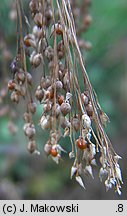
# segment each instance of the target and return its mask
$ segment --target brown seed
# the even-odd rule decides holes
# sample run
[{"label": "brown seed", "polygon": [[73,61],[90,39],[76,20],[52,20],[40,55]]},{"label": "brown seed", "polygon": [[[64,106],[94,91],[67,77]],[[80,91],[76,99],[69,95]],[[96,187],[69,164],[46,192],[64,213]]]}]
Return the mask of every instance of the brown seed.
[{"label": "brown seed", "polygon": [[87,147],[87,143],[82,137],[80,138],[76,141],[77,143],[78,148],[82,150],[86,149]]},{"label": "brown seed", "polygon": [[36,48],[36,44],[35,39],[33,34],[29,34],[25,36],[24,39],[24,43],[26,47],[31,47]]},{"label": "brown seed", "polygon": [[40,120],[40,125],[43,130],[49,129],[51,125],[51,120],[50,116],[45,116],[43,115]]},{"label": "brown seed", "polygon": [[65,49],[63,40],[59,42],[57,48],[58,51],[60,51],[64,52]]},{"label": "brown seed", "polygon": [[58,153],[56,149],[52,148],[50,151],[50,153],[53,157],[57,157]]},{"label": "brown seed", "polygon": [[67,117],[61,116],[60,115],[60,120],[61,126],[63,129],[71,127],[70,126],[70,122],[65,118]]},{"label": "brown seed", "polygon": [[36,112],[36,108],[37,106],[35,102],[32,102],[28,104],[28,107],[31,113],[34,114]]},{"label": "brown seed", "polygon": [[59,96],[58,97],[58,103],[61,105],[64,101],[64,97],[65,96],[61,95]]},{"label": "brown seed", "polygon": [[49,9],[45,11],[45,16],[48,21],[52,19],[53,15],[52,11],[49,7]]},{"label": "brown seed", "polygon": [[90,102],[86,107],[86,111],[89,117],[92,117],[93,115],[93,108]]},{"label": "brown seed", "polygon": [[49,155],[51,151],[52,146],[50,145],[52,144],[46,143],[44,147],[44,150],[47,155]]},{"label": "brown seed", "polygon": [[18,81],[20,81],[24,82],[25,80],[25,75],[23,71],[21,69],[17,74]]},{"label": "brown seed", "polygon": [[43,33],[42,29],[41,29],[37,26],[35,25],[33,28],[33,34],[34,34],[36,38],[40,39],[43,35]]},{"label": "brown seed", "polygon": [[29,73],[27,73],[27,81],[29,85],[32,85],[32,75]]},{"label": "brown seed", "polygon": [[31,114],[27,113],[26,111],[23,116],[23,118],[27,124],[28,123],[31,122]]},{"label": "brown seed", "polygon": [[38,11],[38,5],[36,0],[31,0],[29,4],[29,7],[31,11],[31,13],[35,13],[34,14]]},{"label": "brown seed", "polygon": [[60,60],[59,65],[59,70],[63,72],[64,70],[64,65]]},{"label": "brown seed", "polygon": [[28,150],[31,154],[34,153],[37,148],[37,144],[36,144],[35,140],[30,140],[32,141],[29,141],[27,148]]},{"label": "brown seed", "polygon": [[64,103],[61,104],[61,111],[65,117],[69,112],[70,114],[71,108],[71,107],[69,103],[64,102]]},{"label": "brown seed", "polygon": [[28,47],[32,46],[31,45],[30,40],[31,39],[28,38],[24,39],[24,44]]},{"label": "brown seed", "polygon": [[25,123],[23,127],[24,133],[26,129],[31,126],[31,123]]},{"label": "brown seed", "polygon": [[15,86],[15,81],[14,80],[10,80],[8,83],[8,89],[10,90],[14,90]]},{"label": "brown seed", "polygon": [[60,105],[56,103],[57,104],[53,106],[53,116],[54,114],[57,118],[59,116],[61,112]]},{"label": "brown seed", "polygon": [[65,56],[65,49],[64,45],[63,40],[59,42],[57,48],[58,54],[58,58],[61,59]]},{"label": "brown seed", "polygon": [[48,77],[45,78],[45,84],[44,82],[45,86],[44,88],[47,89],[51,84],[51,79]]},{"label": "brown seed", "polygon": [[56,34],[61,35],[63,35],[63,29],[61,24],[57,23],[56,24],[52,26],[51,31],[51,35],[55,33],[53,32],[56,32]]},{"label": "brown seed", "polygon": [[82,92],[81,97],[82,101],[85,106],[87,106],[89,102],[89,98],[83,93]]},{"label": "brown seed", "polygon": [[11,96],[11,100],[14,102],[18,103],[19,101],[19,94],[14,91],[15,92],[12,92]]},{"label": "brown seed", "polygon": [[[39,50],[40,53],[41,51],[42,50],[46,50],[47,45],[48,46],[46,38],[43,38],[42,41],[42,43],[40,43]],[[39,34],[39,38],[42,38],[42,34],[43,33]],[[40,42],[41,42],[41,41],[40,40]],[[42,45],[41,46],[41,44],[42,44]]]},{"label": "brown seed", "polygon": [[54,56],[54,51],[52,47],[50,46],[48,46],[45,51],[45,55],[51,62]]},{"label": "brown seed", "polygon": [[45,104],[44,103],[43,110],[44,108],[44,112],[49,112],[52,108],[52,103],[47,102],[49,103]]},{"label": "brown seed", "polygon": [[51,91],[47,91],[46,94],[46,98],[49,99],[53,99],[54,97],[54,91],[53,90]]},{"label": "brown seed", "polygon": [[62,82],[58,80],[57,82],[56,80],[56,89],[59,90],[63,88],[63,86]]},{"label": "brown seed", "polygon": [[78,118],[74,117],[72,120],[72,125],[73,129],[77,132],[80,128],[80,122]]},{"label": "brown seed", "polygon": [[36,13],[35,17],[34,18],[34,22],[35,22],[37,26],[42,27],[42,14],[40,13]]},{"label": "brown seed", "polygon": [[36,90],[35,95],[36,98],[40,103],[44,97],[44,92],[41,88],[40,90]]},{"label": "brown seed", "polygon": [[34,67],[38,67],[41,63],[42,59],[42,55],[38,53],[39,54],[34,55],[31,61],[31,62]]},{"label": "brown seed", "polygon": [[32,139],[36,133],[36,131],[34,127],[26,127],[25,131],[25,135],[30,139]]},{"label": "brown seed", "polygon": [[42,75],[40,82],[40,84],[39,88],[42,89],[40,88],[45,88],[45,79]]}]

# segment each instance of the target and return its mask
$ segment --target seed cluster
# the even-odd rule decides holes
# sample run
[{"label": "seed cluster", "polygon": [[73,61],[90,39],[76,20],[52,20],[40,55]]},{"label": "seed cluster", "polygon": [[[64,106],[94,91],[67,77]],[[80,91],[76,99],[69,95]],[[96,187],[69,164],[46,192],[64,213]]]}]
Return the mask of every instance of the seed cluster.
[{"label": "seed cluster", "polygon": [[[30,29],[24,36],[23,27],[23,23],[22,4],[20,0],[17,0],[17,10],[20,34],[18,52],[11,65],[11,68],[14,75],[12,80],[8,81],[8,87],[11,92],[11,100],[17,103],[24,97],[27,104],[27,109],[24,115],[24,131],[29,140],[28,149],[30,153],[38,153],[35,139],[36,131],[32,118],[36,111],[36,106],[35,100],[42,105],[42,114],[39,123],[43,131],[49,129],[49,136],[44,148],[45,153],[50,156],[58,164],[62,156],[62,153],[67,151],[60,146],[60,140],[64,137],[68,136],[70,138],[71,150],[68,157],[75,159],[71,171],[71,177],[74,177],[79,184],[84,187],[82,179],[83,174],[90,174],[93,178],[92,168],[96,163],[96,154],[100,151],[100,161],[101,165],[100,174],[100,179],[106,175],[105,183],[107,190],[114,185],[116,190],[119,194],[122,181],[120,169],[118,162],[119,157],[115,152],[104,130],[104,126],[108,120],[108,118],[99,105],[96,95],[89,80],[88,75],[84,66],[82,54],[79,48],[90,49],[92,44],[81,39],[82,32],[86,31],[91,23],[92,19],[89,13],[90,0],[83,0],[80,6],[78,1],[61,0],[61,2],[57,0],[55,2],[48,0],[31,0],[29,4],[33,25],[32,31],[28,19],[25,15],[26,23]],[[39,83],[35,83],[30,72],[27,71],[26,59],[28,59],[32,70],[36,71],[41,70],[41,78]],[[82,71],[82,79],[84,82],[84,90],[80,86],[81,77],[78,76]],[[31,90],[34,84],[36,84],[36,88],[35,95],[32,95]],[[95,131],[93,128],[93,123],[95,126]]]}]

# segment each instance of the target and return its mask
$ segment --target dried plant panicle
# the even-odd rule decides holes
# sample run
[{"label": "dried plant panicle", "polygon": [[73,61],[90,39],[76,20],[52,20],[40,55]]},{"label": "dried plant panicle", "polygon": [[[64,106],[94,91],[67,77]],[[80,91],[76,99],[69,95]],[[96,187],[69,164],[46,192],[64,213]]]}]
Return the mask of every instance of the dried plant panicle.
[{"label": "dried plant panicle", "polygon": [[[97,97],[93,89],[84,65],[82,49],[88,50],[92,47],[88,42],[81,40],[81,33],[87,30],[92,21],[92,19],[89,13],[90,0],[84,0],[79,7],[78,1],[62,0],[63,1],[56,0],[56,4],[54,7],[54,2],[49,0],[30,0],[29,7],[34,24],[32,32],[28,20],[25,15],[26,24],[29,29],[24,38],[23,21],[24,17],[23,6],[21,0],[17,0],[17,11],[19,26],[19,31],[20,35],[17,54],[12,63],[12,70],[14,74],[14,79],[8,84],[11,91],[11,100],[19,104],[21,96],[25,99],[27,109],[23,116],[25,121],[24,130],[25,134],[28,138],[28,149],[30,153],[38,153],[37,146],[35,139],[36,131],[32,117],[36,112],[36,107],[35,98],[43,107],[39,123],[42,130],[50,129],[48,140],[44,147],[45,153],[50,156],[58,164],[62,156],[62,152],[66,152],[59,143],[60,139],[67,136],[70,138],[70,142],[72,149],[68,156],[74,160],[71,170],[71,178],[74,177],[81,186],[85,188],[84,184],[81,176],[89,174],[93,177],[92,169],[96,162],[96,154],[100,151],[100,160],[101,166],[99,176],[101,181],[106,176],[105,185],[107,190],[114,186],[116,191],[121,194],[120,190],[122,182],[122,177],[118,160],[121,158],[115,152],[109,139],[104,129],[106,123],[108,118],[101,108],[98,102]],[[32,76],[27,70],[26,58],[29,58],[30,64],[34,71],[39,67],[42,74],[40,83],[34,83]],[[79,72],[81,70],[84,83],[84,90],[82,91],[80,87]],[[78,15],[84,9],[83,25],[79,25]],[[32,88],[34,84],[37,86],[34,96],[32,93]],[[93,128],[93,123],[95,126],[95,131]]]}]

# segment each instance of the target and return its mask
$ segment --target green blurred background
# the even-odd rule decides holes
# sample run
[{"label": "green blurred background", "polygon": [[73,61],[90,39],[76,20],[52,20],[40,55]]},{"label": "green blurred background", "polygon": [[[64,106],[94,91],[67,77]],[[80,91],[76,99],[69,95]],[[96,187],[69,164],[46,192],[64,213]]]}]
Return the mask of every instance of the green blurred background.
[{"label": "green blurred background", "polygon": [[[44,155],[43,150],[43,146],[47,139],[47,134],[43,133],[39,127],[37,128],[39,136],[37,141],[41,152],[41,156],[29,155],[26,149],[26,145],[27,141],[22,130],[23,124],[22,118],[18,118],[16,123],[18,124],[19,128],[17,135],[13,137],[9,132],[7,126],[8,120],[8,116],[0,118],[0,199],[127,199],[127,133],[127,0],[121,0],[108,1],[102,0],[93,0],[93,2],[90,13],[92,14],[93,20],[92,24],[88,32],[84,35],[85,39],[92,42],[93,48],[91,51],[86,53],[86,67],[91,81],[95,90],[96,90],[100,104],[109,117],[111,121],[106,129],[116,151],[123,158],[120,163],[122,169],[124,184],[122,190],[122,196],[119,197],[113,190],[106,192],[105,190],[104,183],[100,183],[99,176],[98,178],[99,167],[94,168],[94,180],[89,177],[85,177],[84,181],[86,186],[86,190],[83,190],[74,180],[70,180],[70,169],[73,161],[70,161],[66,155],[63,156],[63,161],[58,165]],[[15,23],[10,18],[10,8],[12,9],[12,1],[4,0],[0,2],[0,47],[2,47],[2,42],[6,43],[7,48],[11,51],[12,57],[15,53],[15,47],[16,33]],[[9,73],[9,64],[5,65],[2,63],[4,62],[2,48],[0,48],[0,74],[2,71],[3,67],[6,67],[7,73]],[[18,108],[18,112],[23,113],[24,107]],[[38,114],[41,113],[41,107],[38,107]],[[35,119],[38,123],[39,114],[37,119]],[[68,142],[68,140],[64,140],[63,142]]]}]

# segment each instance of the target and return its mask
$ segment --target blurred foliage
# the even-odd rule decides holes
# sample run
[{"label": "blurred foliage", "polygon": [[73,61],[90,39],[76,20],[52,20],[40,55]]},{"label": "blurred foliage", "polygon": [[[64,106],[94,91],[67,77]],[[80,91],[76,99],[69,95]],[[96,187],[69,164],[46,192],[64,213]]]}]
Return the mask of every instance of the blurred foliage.
[{"label": "blurred foliage", "polygon": [[[85,53],[87,70],[94,88],[97,93],[101,106],[110,118],[111,122],[107,128],[109,134],[118,153],[122,154],[124,157],[125,147],[121,144],[126,142],[126,138],[127,104],[127,33],[127,4],[126,0],[105,1],[106,0],[93,0],[93,4],[91,9],[91,13],[93,17],[93,23],[86,35],[82,35],[87,40],[91,41],[93,45],[93,49],[89,53]],[[62,158],[66,158],[66,162],[62,161],[59,166],[58,166],[48,159],[43,154],[43,146],[46,140],[47,133],[42,133],[41,129],[38,128],[39,137],[38,140],[39,147],[42,155],[38,157],[29,155],[26,150],[26,139],[22,131],[23,121],[22,119],[18,119],[19,130],[17,135],[13,137],[10,135],[7,129],[7,118],[2,118],[0,121],[0,173],[1,181],[0,183],[1,199],[51,199],[92,199],[119,199],[113,192],[105,193],[105,189],[99,181],[95,172],[95,177],[97,180],[91,183],[91,189],[88,185],[87,191],[81,190],[77,184],[69,179],[69,175],[71,164],[67,159],[66,155]],[[4,0],[0,2],[0,39],[3,37],[12,54],[15,53],[16,45],[16,30],[15,23],[11,21],[9,17],[11,5],[12,5],[13,1]],[[15,192],[12,196],[8,194],[14,186]],[[0,49],[0,64],[2,64],[2,54]],[[38,107],[38,116],[41,112],[41,106]],[[125,198],[125,190],[124,188],[122,198]],[[125,168],[124,161],[122,167]],[[65,140],[63,141],[67,143],[69,141]],[[118,147],[120,143],[121,148]],[[125,173],[125,179],[127,176]]]},{"label": "blurred foliage", "polygon": [[91,41],[93,45],[93,49],[87,55],[87,69],[92,83],[95,88],[98,95],[99,100],[102,107],[110,117],[111,121],[110,125],[108,125],[108,133],[116,135],[115,134],[122,123],[121,118],[121,110],[123,108],[121,103],[127,99],[127,95],[126,90],[123,86],[123,83],[125,79],[126,71],[126,64],[127,33],[126,27],[127,23],[127,9],[126,0],[119,0],[108,2],[110,1],[100,1],[94,0],[92,8],[93,24],[87,34],[87,38]]}]

